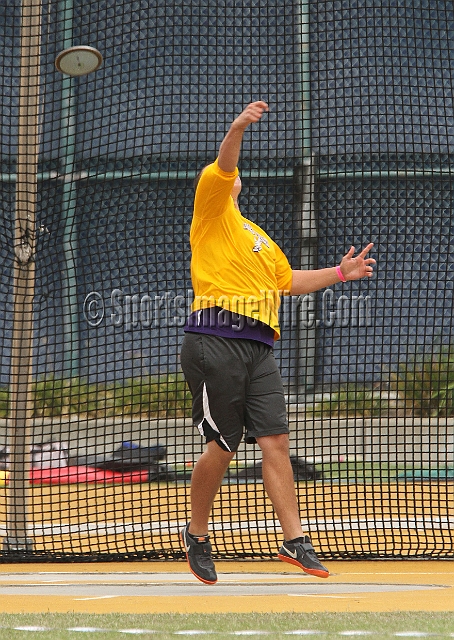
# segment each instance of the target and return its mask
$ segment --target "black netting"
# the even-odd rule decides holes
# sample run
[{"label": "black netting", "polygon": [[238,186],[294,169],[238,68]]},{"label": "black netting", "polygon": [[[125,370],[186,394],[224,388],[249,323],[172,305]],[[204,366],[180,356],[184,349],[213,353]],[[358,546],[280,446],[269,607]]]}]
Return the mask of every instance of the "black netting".
[{"label": "black netting", "polygon": [[[191,399],[178,362],[184,327],[192,299],[189,236],[196,171],[213,160],[231,121],[250,101],[264,99],[271,111],[245,134],[241,155],[242,213],[263,228],[280,245],[294,268],[319,268],[337,264],[350,246],[361,247],[372,240],[378,265],[373,280],[334,285],[317,293],[283,299],[281,310],[282,338],[275,347],[287,397],[293,462],[304,527],[323,557],[452,557],[454,454],[454,385],[452,241],[454,112],[453,107],[454,3],[440,0],[286,2],[253,0],[205,2],[43,0],[24,0],[0,5],[1,89],[0,174],[0,521],[3,560],[141,558],[183,557],[178,532],[189,518],[189,475],[204,446],[191,421]],[[242,445],[216,500],[212,520],[214,550],[218,557],[271,557],[283,536],[261,480],[259,448]],[[55,70],[56,55],[71,45],[93,46],[103,54],[103,65],[91,74],[73,78]]]}]

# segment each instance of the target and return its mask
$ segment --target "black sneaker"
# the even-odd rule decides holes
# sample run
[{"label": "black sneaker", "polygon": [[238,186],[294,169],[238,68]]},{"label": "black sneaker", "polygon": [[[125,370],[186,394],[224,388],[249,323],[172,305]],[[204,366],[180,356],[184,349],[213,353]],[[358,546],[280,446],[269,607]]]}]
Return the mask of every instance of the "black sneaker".
[{"label": "black sneaker", "polygon": [[194,540],[188,533],[188,524],[182,530],[180,534],[181,539],[185,548],[187,560],[191,571],[199,580],[206,584],[215,584],[217,581],[217,576],[214,564],[211,555],[212,547],[207,536],[198,541]]},{"label": "black sneaker", "polygon": [[320,562],[317,556],[308,536],[305,536],[304,543],[291,543],[284,541],[278,555],[279,559],[283,561],[297,566],[307,573],[321,578],[325,578],[329,577],[329,572]]}]

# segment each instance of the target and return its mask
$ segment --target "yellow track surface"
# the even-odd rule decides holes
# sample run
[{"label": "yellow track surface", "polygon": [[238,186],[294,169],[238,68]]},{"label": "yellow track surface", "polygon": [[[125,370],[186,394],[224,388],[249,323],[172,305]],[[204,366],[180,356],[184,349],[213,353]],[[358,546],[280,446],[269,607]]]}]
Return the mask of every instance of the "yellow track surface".
[{"label": "yellow track surface", "polygon": [[[450,561],[335,561],[327,563],[332,574],[330,578],[323,580],[307,576],[291,566],[276,561],[216,562],[220,582],[214,586],[204,586],[188,573],[186,563],[177,561],[161,562],[142,562],[98,564],[0,565],[0,611],[9,613],[30,612],[145,613],[179,612],[184,613],[312,612],[409,611],[454,611],[454,563]],[[156,589],[154,595],[146,595],[146,588]],[[19,590],[15,595],[7,594],[12,589]],[[227,588],[231,591],[227,594],[221,592]]]}]

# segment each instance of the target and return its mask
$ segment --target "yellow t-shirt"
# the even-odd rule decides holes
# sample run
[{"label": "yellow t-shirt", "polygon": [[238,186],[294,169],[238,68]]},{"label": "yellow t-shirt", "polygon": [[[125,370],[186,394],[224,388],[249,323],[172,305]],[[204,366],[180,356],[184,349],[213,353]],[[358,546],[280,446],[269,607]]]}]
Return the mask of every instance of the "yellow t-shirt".
[{"label": "yellow t-shirt", "polygon": [[287,259],[279,247],[260,227],[243,217],[234,205],[231,193],[238,171],[227,173],[221,170],[216,161],[204,170],[197,187],[190,236],[192,254],[191,265],[191,275],[195,298],[192,307],[193,311],[214,306],[218,306],[260,321],[272,327],[275,332],[275,340],[279,337],[278,311],[280,303],[280,294],[289,292],[292,281],[292,271]]}]

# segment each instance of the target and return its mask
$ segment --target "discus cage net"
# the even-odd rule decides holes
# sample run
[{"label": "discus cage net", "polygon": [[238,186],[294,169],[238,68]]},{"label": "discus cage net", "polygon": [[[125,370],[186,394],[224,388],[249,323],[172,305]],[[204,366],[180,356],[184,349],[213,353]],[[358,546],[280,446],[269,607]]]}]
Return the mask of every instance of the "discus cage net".
[{"label": "discus cage net", "polygon": [[[264,228],[283,249],[295,269],[336,265],[351,245],[359,248],[372,240],[378,265],[373,279],[337,285],[311,295],[283,299],[281,310],[282,337],[275,349],[287,395],[292,459],[303,525],[323,558],[453,557],[454,393],[452,226],[454,156],[453,63],[454,5],[447,0],[361,0],[314,2],[288,0],[148,1],[13,0],[0,4],[1,80],[0,183],[0,520],[1,561],[183,558],[178,531],[190,519],[189,488],[191,469],[204,447],[192,423],[189,393],[181,373],[178,355],[191,298],[189,233],[193,196],[192,181],[199,168],[212,161],[231,121],[251,100],[267,100],[271,112],[245,134],[240,164],[243,186],[240,203],[243,214]],[[242,444],[216,499],[211,524],[215,557],[273,557],[281,540],[281,530],[263,488],[259,449]],[[72,45],[89,45],[101,51],[105,62],[97,72],[77,78],[60,74],[53,64],[59,52]]]}]

